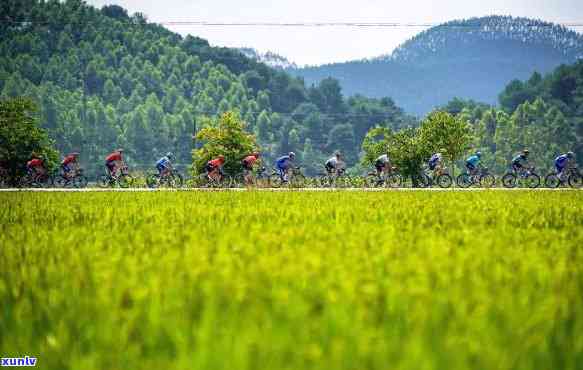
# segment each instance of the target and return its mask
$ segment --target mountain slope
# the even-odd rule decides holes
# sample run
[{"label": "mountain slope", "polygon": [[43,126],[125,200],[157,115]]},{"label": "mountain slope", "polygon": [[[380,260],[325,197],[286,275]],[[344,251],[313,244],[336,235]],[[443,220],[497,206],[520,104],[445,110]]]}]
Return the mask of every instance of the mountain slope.
[{"label": "mountain slope", "polygon": [[583,36],[560,26],[536,20],[508,17],[492,16],[451,22],[432,28],[419,34],[396,49],[392,54],[372,59],[289,70],[292,74],[303,77],[307,83],[313,83],[330,76],[338,79],[348,94],[360,93],[371,97],[390,96],[407,111],[422,114],[445,103],[454,97],[459,96],[492,104],[496,102],[497,95],[511,79],[527,79],[535,70],[542,73],[549,72],[558,65],[572,63],[583,57]]},{"label": "mountain slope", "polygon": [[31,96],[39,105],[42,125],[55,140],[59,152],[80,151],[85,166],[93,165],[100,170],[104,155],[118,147],[123,147],[131,164],[150,167],[157,157],[170,150],[176,153],[180,163],[191,163],[192,136],[195,122],[199,127],[204,117],[213,117],[226,111],[237,111],[247,124],[247,129],[256,134],[262,144],[264,157],[269,159],[292,150],[298,153],[298,158],[313,163],[337,149],[344,151],[354,164],[360,142],[369,127],[382,123],[395,128],[413,121],[389,99],[344,98],[337,80],[327,79],[316,87],[306,88],[302,80],[247,57],[236,49],[211,47],[207,41],[193,36],[182,37],[156,24],[149,23],[143,14],[128,15],[126,9],[113,5],[97,9],[80,0],[55,1],[23,0],[5,0],[0,3],[0,97]]}]

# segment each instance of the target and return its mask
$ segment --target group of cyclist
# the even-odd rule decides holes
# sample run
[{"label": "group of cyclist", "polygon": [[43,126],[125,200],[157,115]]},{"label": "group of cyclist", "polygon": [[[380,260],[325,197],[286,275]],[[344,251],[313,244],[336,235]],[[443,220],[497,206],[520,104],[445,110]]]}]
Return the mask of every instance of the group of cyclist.
[{"label": "group of cyclist", "polygon": [[[117,149],[105,157],[105,166],[109,176],[115,177],[125,165],[123,154],[123,149]],[[224,175],[223,170],[226,160],[224,155],[219,155],[206,163],[205,170],[208,178],[217,181]],[[294,152],[290,152],[278,158],[275,163],[275,167],[282,181],[287,182],[289,171],[293,166],[296,156]],[[64,157],[61,163],[62,174],[66,178],[74,177],[79,169],[79,152],[72,152]],[[340,174],[346,170],[346,164],[341,153],[337,152],[324,162],[324,166],[328,175]],[[43,160],[40,156],[34,155],[26,164],[27,171],[32,178],[36,179],[47,174],[47,169]],[[255,167],[260,163],[260,152],[254,152],[244,157],[240,163],[244,171],[245,182],[249,183]],[[570,151],[555,157],[554,164],[559,179],[563,179],[565,171],[575,160],[575,154]],[[155,166],[160,177],[167,176],[173,169],[172,163],[175,158],[173,152],[169,152],[164,156],[156,161]],[[511,159],[511,167],[516,174],[528,169],[529,150],[525,149]],[[374,163],[377,175],[385,175],[396,169],[392,166],[388,153],[379,156]],[[482,152],[476,151],[465,160],[465,166],[470,176],[476,175],[481,165]],[[444,169],[443,162],[443,149],[432,155],[427,162],[427,166],[436,176]]]}]

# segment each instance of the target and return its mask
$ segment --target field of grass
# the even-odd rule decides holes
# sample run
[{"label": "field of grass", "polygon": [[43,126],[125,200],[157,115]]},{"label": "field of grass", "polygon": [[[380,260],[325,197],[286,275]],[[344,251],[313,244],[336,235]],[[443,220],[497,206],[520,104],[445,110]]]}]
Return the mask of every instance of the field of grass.
[{"label": "field of grass", "polygon": [[37,356],[39,368],[60,370],[211,369],[239,370],[250,369],[583,369],[583,192],[503,192],[275,193],[257,192],[235,193],[0,193],[0,357]]}]

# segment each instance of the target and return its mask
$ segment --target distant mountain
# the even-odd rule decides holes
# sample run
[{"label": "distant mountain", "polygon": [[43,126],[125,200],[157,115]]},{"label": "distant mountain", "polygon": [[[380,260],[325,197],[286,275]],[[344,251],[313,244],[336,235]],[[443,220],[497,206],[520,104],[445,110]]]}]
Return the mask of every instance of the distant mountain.
[{"label": "distant mountain", "polygon": [[255,60],[277,69],[288,69],[292,68],[294,69],[299,67],[295,63],[290,61],[286,58],[282,56],[269,51],[264,53],[260,52],[255,49],[251,48],[239,48],[240,52],[247,57]]},{"label": "distant mountain", "polygon": [[290,73],[303,77],[308,84],[317,82],[327,77],[339,79],[346,94],[361,94],[371,97],[390,96],[409,113],[423,114],[455,97],[462,97],[492,104],[496,103],[497,95],[512,79],[526,79],[535,71],[542,73],[550,72],[559,65],[572,63],[583,58],[583,36],[562,26],[538,20],[500,16],[492,16],[449,22],[422,32],[399,47],[391,54],[367,60],[363,60],[312,67],[287,69]]}]

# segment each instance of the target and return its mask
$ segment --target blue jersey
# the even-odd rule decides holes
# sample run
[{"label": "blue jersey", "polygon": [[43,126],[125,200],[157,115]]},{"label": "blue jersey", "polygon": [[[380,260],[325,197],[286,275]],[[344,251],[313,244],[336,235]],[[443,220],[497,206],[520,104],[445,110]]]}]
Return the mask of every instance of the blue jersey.
[{"label": "blue jersey", "polygon": [[162,167],[166,168],[166,167],[170,166],[171,163],[169,158],[166,156],[165,156],[161,158],[156,162],[156,166],[158,167]]},{"label": "blue jersey", "polygon": [[291,158],[287,155],[286,155],[277,159],[276,164],[277,168],[285,169],[289,167],[291,163]]},{"label": "blue jersey", "polygon": [[555,160],[555,165],[558,167],[563,168],[567,165],[568,161],[568,156],[565,154],[558,156]]},{"label": "blue jersey", "polygon": [[480,158],[476,155],[471,155],[466,161],[466,163],[470,164],[475,167],[476,166],[477,166],[480,161]]}]

